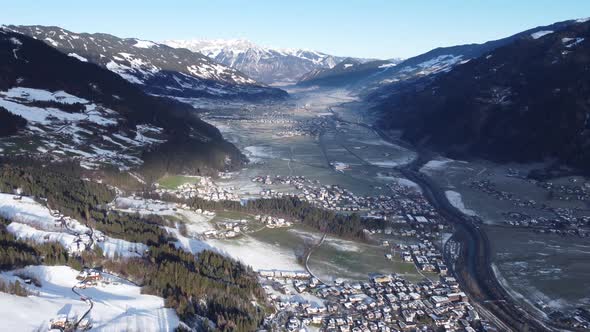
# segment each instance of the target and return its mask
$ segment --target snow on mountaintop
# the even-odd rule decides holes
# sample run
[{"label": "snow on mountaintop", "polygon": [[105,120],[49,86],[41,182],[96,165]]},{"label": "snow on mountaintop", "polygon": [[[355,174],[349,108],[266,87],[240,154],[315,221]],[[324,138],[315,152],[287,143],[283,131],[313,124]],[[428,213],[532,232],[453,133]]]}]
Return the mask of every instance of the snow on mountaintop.
[{"label": "snow on mountaintop", "polygon": [[162,42],[171,47],[188,49],[208,56],[219,62],[243,72],[259,81],[267,83],[293,82],[303,75],[314,70],[333,67],[344,58],[332,56],[321,52],[304,49],[289,49],[264,47],[243,39],[234,39],[226,40],[216,39],[212,40],[200,39],[193,40],[170,40]]},{"label": "snow on mountaintop", "polygon": [[[34,38],[42,40],[63,51],[71,52],[104,66],[111,64],[110,68],[116,69],[116,73],[134,76],[136,79],[125,78],[135,83],[139,82],[143,84],[160,72],[172,70],[203,79],[210,79],[222,82],[237,84],[254,84],[255,82],[242,74],[230,68],[221,65],[217,66],[209,59],[198,54],[181,52],[169,47],[149,41],[132,38],[120,38],[105,34],[97,34],[77,33],[54,27],[28,26],[20,26],[16,27],[10,26],[12,30],[30,35]],[[190,72],[189,67],[207,66],[201,70]],[[211,72],[206,70],[213,67],[217,70]]]},{"label": "snow on mountaintop", "polygon": [[132,45],[135,47],[142,48],[150,48],[156,46],[157,46],[157,44],[153,42],[144,40],[135,40],[137,41],[136,44]]},{"label": "snow on mountaintop", "polygon": [[75,58],[79,60],[80,61],[84,62],[88,62],[89,61],[85,58],[75,53],[70,53],[67,55]]},{"label": "snow on mountaintop", "polygon": [[245,52],[249,49],[260,47],[255,44],[245,39],[230,39],[226,40],[222,39],[214,39],[210,40],[206,39],[195,39],[193,40],[172,40],[164,41],[163,43],[171,47],[178,48],[183,48],[200,52],[205,55],[215,58],[218,54],[227,49],[239,53]]},{"label": "snow on mountaintop", "polygon": [[387,64],[384,64],[379,66],[379,68],[387,68],[394,67],[398,64],[396,63],[391,63]]},{"label": "snow on mountaintop", "polygon": [[84,104],[89,103],[89,101],[85,99],[74,96],[63,91],[52,92],[44,90],[30,88],[20,87],[12,88],[6,92],[0,92],[5,97],[15,99],[22,99],[28,102],[38,101],[53,102],[57,102],[65,104],[73,104],[77,103]]},{"label": "snow on mountaintop", "polygon": [[276,48],[261,46],[245,39],[195,39],[193,40],[173,40],[165,41],[162,43],[175,48],[184,48],[201,53],[212,58],[216,58],[221,53],[225,51],[233,52],[235,54],[239,54],[251,51],[255,51],[266,56],[272,53],[280,54],[286,56],[294,56],[308,59],[319,64],[323,58],[329,55],[316,51],[308,49],[288,48]]},{"label": "snow on mountaintop", "polygon": [[565,37],[567,38],[562,38],[562,42],[565,46],[567,48],[571,48],[579,44],[585,40],[585,38],[573,38]]}]

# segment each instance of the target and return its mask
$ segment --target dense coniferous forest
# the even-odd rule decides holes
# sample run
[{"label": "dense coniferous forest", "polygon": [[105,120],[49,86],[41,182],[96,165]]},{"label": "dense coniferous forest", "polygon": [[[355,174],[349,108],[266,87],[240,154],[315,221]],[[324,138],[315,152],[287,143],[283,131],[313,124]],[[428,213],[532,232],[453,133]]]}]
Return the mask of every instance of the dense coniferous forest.
[{"label": "dense coniferous forest", "polygon": [[157,245],[166,243],[171,239],[167,232],[161,226],[165,226],[169,223],[160,216],[154,215],[142,216],[138,214],[133,214],[118,212],[106,212],[102,210],[92,210],[89,225],[97,230],[101,231],[113,237],[123,239],[132,242],[144,243],[148,245]]},{"label": "dense coniferous forest", "polygon": [[58,208],[64,214],[83,220],[87,219],[89,211],[94,208],[108,203],[114,199],[114,192],[105,185],[81,179],[71,175],[77,173],[76,169],[65,164],[43,167],[36,165],[28,167],[15,166],[5,164],[0,167],[0,192],[12,192],[18,189],[25,195],[29,196],[47,198],[47,205],[51,208]]},{"label": "dense coniferous forest", "polygon": [[10,136],[16,134],[18,130],[25,127],[27,123],[25,119],[19,116],[9,112],[4,108],[0,106],[0,137]]}]

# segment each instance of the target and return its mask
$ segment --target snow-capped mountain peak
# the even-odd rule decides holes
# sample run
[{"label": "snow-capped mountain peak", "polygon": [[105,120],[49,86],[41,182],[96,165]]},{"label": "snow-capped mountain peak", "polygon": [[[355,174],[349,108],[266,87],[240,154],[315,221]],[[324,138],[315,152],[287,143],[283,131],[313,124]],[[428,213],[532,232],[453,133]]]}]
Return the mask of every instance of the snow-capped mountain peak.
[{"label": "snow-capped mountain peak", "polygon": [[231,51],[237,53],[243,53],[250,49],[260,49],[260,47],[250,41],[243,39],[230,39],[226,40],[222,39],[196,39],[192,40],[176,40],[164,41],[163,43],[175,48],[183,48],[191,50],[197,50],[201,53],[210,57],[214,58],[220,53],[224,51]]},{"label": "snow-capped mountain peak", "polygon": [[219,39],[195,39],[193,40],[169,40],[162,43],[175,48],[182,48],[201,53],[223,64],[236,69],[261,82],[267,83],[294,82],[303,75],[313,70],[331,68],[345,57],[337,57],[320,52],[306,49],[264,47],[244,39],[231,39],[227,40]]}]

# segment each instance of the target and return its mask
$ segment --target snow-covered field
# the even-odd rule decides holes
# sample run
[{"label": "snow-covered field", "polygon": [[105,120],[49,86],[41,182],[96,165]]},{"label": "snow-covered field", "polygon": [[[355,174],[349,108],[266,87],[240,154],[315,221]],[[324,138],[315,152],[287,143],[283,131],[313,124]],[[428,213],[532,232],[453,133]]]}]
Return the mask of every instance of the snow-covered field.
[{"label": "snow-covered field", "polygon": [[[377,160],[369,159],[371,160],[366,160],[372,165],[377,166],[383,168],[395,168],[405,163],[401,162],[392,160]],[[408,159],[407,162],[411,162],[411,159]]]},{"label": "snow-covered field", "polygon": [[183,236],[177,228],[165,227],[166,230],[177,239],[176,243],[176,247],[191,253],[196,254],[204,250],[215,250],[210,245],[198,239],[194,238],[194,236]]},{"label": "snow-covered field", "polygon": [[397,183],[398,185],[407,187],[415,189],[419,191],[421,190],[419,186],[419,185],[412,181],[405,178],[393,176],[386,175],[381,173],[378,173],[377,178],[381,180],[390,181]]},{"label": "snow-covered field", "polygon": [[218,251],[251,266],[255,270],[264,269],[262,270],[272,269],[292,271],[304,269],[298,262],[294,252],[277,244],[275,245],[263,242],[249,236],[245,236],[239,239],[225,240],[207,239],[205,243],[212,246]]},{"label": "snow-covered field", "polygon": [[197,235],[214,229],[213,225],[210,222],[214,215],[207,215],[190,210],[180,208],[177,204],[163,201],[139,198],[127,197],[118,197],[115,201],[114,207],[120,211],[128,213],[138,213],[142,215],[148,215],[153,214],[163,216],[170,216],[179,218],[185,222],[189,234]]},{"label": "snow-covered field", "polygon": [[461,194],[457,192],[448,190],[449,191],[445,191],[445,194],[450,203],[456,208],[464,214],[470,216],[476,216],[477,214],[473,210],[466,208],[463,202]]},{"label": "snow-covered field", "polygon": [[430,175],[432,172],[437,171],[443,170],[450,163],[453,161],[452,159],[442,158],[438,159],[435,159],[431,160],[424,165],[420,170],[422,172],[426,173]]},{"label": "snow-covered field", "polygon": [[[342,239],[331,236],[327,236],[323,244],[331,247],[339,251],[360,252],[362,249],[356,242]],[[295,234],[299,237],[303,239],[307,239],[312,241],[312,243],[318,243],[322,236],[320,233],[314,233],[306,231],[299,229],[290,229],[287,231]]]},{"label": "snow-covered field", "polygon": [[[75,279],[79,272],[64,266],[29,266],[21,270],[1,273],[0,278],[9,281],[14,281],[18,279],[12,272],[23,272],[37,277],[41,283],[41,287],[26,286],[39,294],[26,297],[21,297],[0,292],[0,319],[2,323],[2,331],[45,331],[49,329],[50,320],[55,318],[59,315],[65,315],[70,319],[80,318],[90,306],[70,289],[79,282]],[[179,324],[179,319],[172,309],[164,308],[164,301],[161,297],[141,294],[139,287],[113,276],[108,276],[119,284],[99,285],[93,288],[77,289],[81,294],[92,299],[94,306],[88,317],[93,325],[92,331],[173,331]]]},{"label": "snow-covered field", "polygon": [[244,151],[252,163],[253,162],[260,162],[262,158],[263,159],[267,159],[276,158],[277,154],[273,153],[272,149],[271,147],[263,146],[247,146]]},{"label": "snow-covered field", "polygon": [[159,215],[167,215],[171,216],[176,215],[176,204],[155,200],[139,198],[127,197],[117,197],[115,201],[115,208],[118,210],[129,213],[138,213],[142,215],[148,215],[152,214]]}]

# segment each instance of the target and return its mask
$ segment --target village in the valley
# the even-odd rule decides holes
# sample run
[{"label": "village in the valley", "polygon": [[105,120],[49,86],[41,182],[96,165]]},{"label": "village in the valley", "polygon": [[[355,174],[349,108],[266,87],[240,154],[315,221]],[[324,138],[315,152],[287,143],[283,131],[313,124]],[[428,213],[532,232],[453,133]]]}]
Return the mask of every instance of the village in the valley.
[{"label": "village in the valley", "polygon": [[[259,269],[258,274],[276,313],[268,318],[269,323],[284,327],[291,331],[297,331],[304,327],[315,327],[328,331],[389,331],[408,330],[425,326],[438,326],[453,330],[472,331],[474,326],[482,326],[481,318],[454,278],[447,275],[448,269],[443,260],[441,249],[441,233],[447,227],[418,189],[402,184],[392,183],[386,184],[391,194],[376,196],[359,196],[336,185],[324,185],[301,176],[257,176],[250,180],[260,186],[259,197],[273,198],[294,195],[316,206],[346,213],[361,213],[367,218],[385,221],[389,227],[364,230],[377,245],[386,249],[386,259],[397,260],[414,265],[417,272],[426,276],[421,282],[413,283],[396,274],[391,274],[367,276],[366,282],[352,282],[338,279],[331,281],[319,280],[309,268],[292,271],[276,269]],[[210,178],[202,177],[173,189],[156,188],[159,194],[171,194],[180,198],[198,197],[207,200],[241,200],[235,188],[220,186]],[[246,219],[219,224],[217,229],[208,231],[205,236],[211,238],[233,238],[250,229],[252,224]],[[289,227],[298,221],[268,216],[255,215],[254,220],[270,228],[279,227]],[[276,190],[277,185],[291,187],[293,191]],[[394,239],[405,239],[398,242]]]}]

